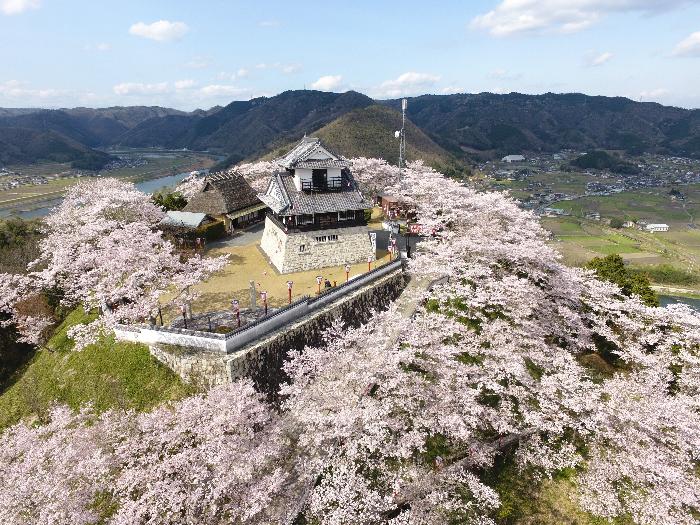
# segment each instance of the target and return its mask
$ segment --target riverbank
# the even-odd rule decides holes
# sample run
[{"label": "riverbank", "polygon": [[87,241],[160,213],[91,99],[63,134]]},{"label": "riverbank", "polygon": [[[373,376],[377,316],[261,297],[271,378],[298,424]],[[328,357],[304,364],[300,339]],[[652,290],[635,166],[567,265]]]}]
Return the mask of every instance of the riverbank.
[{"label": "riverbank", "polygon": [[[169,152],[160,153],[152,152],[148,155],[147,163],[141,167],[115,169],[100,176],[105,177],[113,177],[134,182],[140,190],[149,193],[175,185],[192,171],[207,169],[215,164],[218,157],[213,155],[195,154],[188,152],[173,153]],[[12,190],[0,193],[0,218],[19,217],[25,219],[31,219],[45,215],[60,202],[65,191],[79,181],[97,177],[89,175],[61,175],[45,184],[21,186]],[[46,170],[58,171],[56,165],[47,165]],[[31,166],[32,171],[40,170],[40,166]]]}]

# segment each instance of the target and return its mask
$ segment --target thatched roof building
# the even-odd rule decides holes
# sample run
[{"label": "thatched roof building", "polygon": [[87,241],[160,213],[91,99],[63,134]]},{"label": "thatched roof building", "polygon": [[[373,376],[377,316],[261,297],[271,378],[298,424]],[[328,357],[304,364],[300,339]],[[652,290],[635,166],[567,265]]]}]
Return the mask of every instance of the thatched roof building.
[{"label": "thatched roof building", "polygon": [[264,212],[267,206],[260,200],[255,192],[242,175],[235,172],[227,172],[213,174],[206,177],[204,185],[198,193],[191,197],[183,211],[197,213],[204,213],[223,220],[228,228],[232,227],[241,226],[260,219],[264,217]]}]

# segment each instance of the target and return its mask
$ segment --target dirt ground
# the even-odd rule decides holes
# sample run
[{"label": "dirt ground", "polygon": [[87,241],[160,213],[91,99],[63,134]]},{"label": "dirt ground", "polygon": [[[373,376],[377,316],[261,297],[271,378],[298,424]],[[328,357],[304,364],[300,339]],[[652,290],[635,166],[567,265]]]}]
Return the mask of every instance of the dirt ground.
[{"label": "dirt ground", "polygon": [[[292,301],[304,295],[314,295],[318,292],[317,275],[339,285],[345,282],[346,276],[344,266],[325,268],[311,271],[281,274],[270,264],[257,243],[244,246],[216,248],[207,251],[206,256],[215,256],[229,253],[229,262],[222,270],[193,289],[202,295],[192,304],[193,316],[204,312],[231,309],[231,299],[239,299],[241,308],[248,308],[250,304],[250,281],[254,280],[256,284],[258,305],[261,305],[259,291],[266,291],[269,307],[279,307],[288,303],[288,290],[287,281],[292,281]],[[368,272],[368,264],[366,262],[352,265],[349,278]],[[372,269],[389,262],[388,252],[379,250],[377,260],[371,264]],[[177,311],[163,311],[166,322],[180,315]]]}]

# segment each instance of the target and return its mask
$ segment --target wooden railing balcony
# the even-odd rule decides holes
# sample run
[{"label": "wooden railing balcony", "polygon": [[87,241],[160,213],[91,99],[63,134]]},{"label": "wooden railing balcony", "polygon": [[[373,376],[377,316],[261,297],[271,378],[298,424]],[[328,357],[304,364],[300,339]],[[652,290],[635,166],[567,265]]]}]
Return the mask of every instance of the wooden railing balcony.
[{"label": "wooden railing balcony", "polygon": [[343,177],[330,177],[320,180],[301,180],[301,189],[304,191],[338,191],[347,186],[347,183]]},{"label": "wooden railing balcony", "polygon": [[305,232],[324,229],[329,229],[344,228],[358,226],[366,226],[367,222],[364,218],[338,221],[333,221],[321,220],[321,217],[316,217],[313,223],[301,224],[290,224],[286,225],[277,217],[273,213],[268,213],[267,216],[274,224],[284,231],[289,233],[300,232]]}]

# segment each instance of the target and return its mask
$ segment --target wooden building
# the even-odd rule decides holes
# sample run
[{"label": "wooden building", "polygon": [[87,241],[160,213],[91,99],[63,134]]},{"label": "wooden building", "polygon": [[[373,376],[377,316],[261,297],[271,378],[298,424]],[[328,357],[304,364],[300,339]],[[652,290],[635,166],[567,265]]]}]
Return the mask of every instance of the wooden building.
[{"label": "wooden building", "polygon": [[242,175],[234,172],[227,172],[208,175],[201,190],[189,200],[183,211],[206,214],[224,222],[226,230],[231,231],[236,228],[241,228],[264,219],[267,206],[260,200],[255,192]]}]

